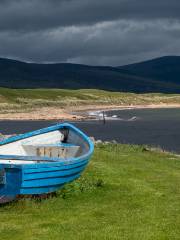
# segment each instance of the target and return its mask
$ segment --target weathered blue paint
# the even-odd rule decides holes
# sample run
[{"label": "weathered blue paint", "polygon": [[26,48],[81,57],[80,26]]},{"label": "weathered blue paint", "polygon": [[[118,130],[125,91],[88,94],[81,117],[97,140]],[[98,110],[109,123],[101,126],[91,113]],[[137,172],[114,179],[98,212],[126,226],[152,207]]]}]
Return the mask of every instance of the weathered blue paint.
[{"label": "weathered blue paint", "polygon": [[[0,201],[4,198],[12,200],[17,195],[24,194],[28,194],[26,195],[49,193],[57,190],[67,183],[79,177],[81,173],[86,167],[93,152],[94,146],[91,140],[82,132],[78,129],[72,125],[67,123],[62,124],[58,124],[50,127],[27,133],[17,136],[9,138],[0,142],[0,145],[4,145],[10,143],[41,134],[61,129],[65,127],[70,129],[76,132],[80,137],[84,139],[86,143],[89,147],[89,150],[85,154],[78,158],[73,158],[67,159],[43,157],[29,156],[4,155],[0,155],[0,159],[15,160],[35,161],[39,160],[39,163],[29,164],[11,164],[13,163],[0,164],[0,173],[4,174],[0,175],[0,180],[4,177],[4,181],[0,181]],[[60,144],[66,146],[68,145],[62,144]]]},{"label": "weathered blue paint", "polygon": [[1,203],[1,199],[4,195],[7,199],[12,199],[16,197],[17,194],[19,194],[19,190],[21,185],[21,179],[22,173],[20,169],[12,168],[6,168],[3,169],[2,166],[1,165],[1,169],[5,170],[4,171],[5,183],[4,184],[0,184],[0,201]]}]

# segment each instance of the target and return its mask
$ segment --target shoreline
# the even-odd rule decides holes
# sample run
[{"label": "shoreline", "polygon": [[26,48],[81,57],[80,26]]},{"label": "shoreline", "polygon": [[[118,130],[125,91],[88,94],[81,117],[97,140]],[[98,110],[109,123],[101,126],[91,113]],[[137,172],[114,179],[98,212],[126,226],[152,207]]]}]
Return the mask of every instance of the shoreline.
[{"label": "shoreline", "polygon": [[151,109],[180,108],[180,104],[150,104],[148,105],[95,105],[82,105],[74,107],[65,108],[49,107],[44,107],[40,109],[34,109],[36,110],[30,112],[4,113],[0,113],[0,121],[5,120],[33,120],[42,120],[49,121],[53,120],[64,121],[76,121],[91,120],[96,118],[90,113],[94,113],[104,111],[116,110],[120,110],[147,109]]},{"label": "shoreline", "polygon": [[78,112],[86,110],[87,112],[90,111],[102,111],[107,109],[107,111],[112,110],[119,110],[136,109],[154,109],[175,108],[180,108],[180,104],[152,104],[148,105],[110,105],[98,106],[100,105],[94,106],[89,106],[88,108],[82,109],[85,108],[80,106],[79,110],[75,111]]}]

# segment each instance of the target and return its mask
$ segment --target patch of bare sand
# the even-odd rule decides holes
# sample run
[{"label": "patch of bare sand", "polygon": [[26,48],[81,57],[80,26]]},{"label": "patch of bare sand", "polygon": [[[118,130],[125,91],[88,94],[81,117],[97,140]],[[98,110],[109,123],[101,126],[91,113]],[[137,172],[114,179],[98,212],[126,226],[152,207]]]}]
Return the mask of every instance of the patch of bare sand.
[{"label": "patch of bare sand", "polygon": [[59,108],[49,107],[45,107],[43,108],[34,110],[29,112],[11,113],[0,113],[0,120],[79,120],[83,118],[84,117],[76,115],[74,114],[69,113],[71,112],[66,112],[66,110]]}]

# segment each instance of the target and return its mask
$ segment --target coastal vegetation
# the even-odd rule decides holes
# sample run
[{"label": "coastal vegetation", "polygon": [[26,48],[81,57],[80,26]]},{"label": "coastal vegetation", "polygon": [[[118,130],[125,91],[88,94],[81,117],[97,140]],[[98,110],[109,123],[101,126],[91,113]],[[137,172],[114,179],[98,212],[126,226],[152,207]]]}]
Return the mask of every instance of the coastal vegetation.
[{"label": "coastal vegetation", "polygon": [[104,144],[98,144],[95,148],[95,153],[87,169],[79,180],[73,182],[67,185],[54,196],[48,199],[23,199],[0,207],[0,235],[2,240],[11,239],[17,240],[22,239],[37,240],[76,239],[122,239],[141,240],[159,239],[179,239],[180,231],[180,207],[179,203],[180,197],[180,157],[172,154],[161,151],[153,150],[143,146],[112,144]]},{"label": "coastal vegetation", "polygon": [[71,90],[61,89],[16,89],[0,88],[0,107],[1,113],[21,112],[30,111],[43,107],[71,108],[72,107],[77,109],[82,106],[88,106],[93,108],[93,106],[112,106],[116,105],[118,106],[145,105],[149,105],[156,104],[154,105],[165,104],[180,104],[180,95],[178,94],[149,93],[145,94],[126,93],[105,91],[101,90],[91,89]]}]

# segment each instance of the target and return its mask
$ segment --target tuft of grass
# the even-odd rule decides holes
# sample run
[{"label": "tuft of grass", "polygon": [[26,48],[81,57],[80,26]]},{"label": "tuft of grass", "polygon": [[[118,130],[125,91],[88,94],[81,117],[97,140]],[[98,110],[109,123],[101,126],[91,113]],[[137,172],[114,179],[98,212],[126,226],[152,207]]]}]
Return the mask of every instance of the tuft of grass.
[{"label": "tuft of grass", "polygon": [[180,157],[169,153],[148,149],[144,146],[113,144],[98,144],[95,149],[95,153],[88,167],[80,179],[69,184],[57,192],[56,196],[51,198],[40,201],[33,199],[23,199],[0,207],[0,235],[2,240],[7,240],[12,239],[16,240],[23,239],[33,240],[85,239],[113,239],[150,240],[179,239],[180,233]]},{"label": "tuft of grass", "polygon": [[95,178],[91,176],[92,177],[84,177],[82,176],[81,178],[73,183],[65,185],[62,190],[60,190],[57,194],[58,197],[62,197],[64,199],[71,197],[75,194],[75,195],[78,194],[85,192],[92,191],[96,189],[104,186],[104,181],[101,179]]}]

